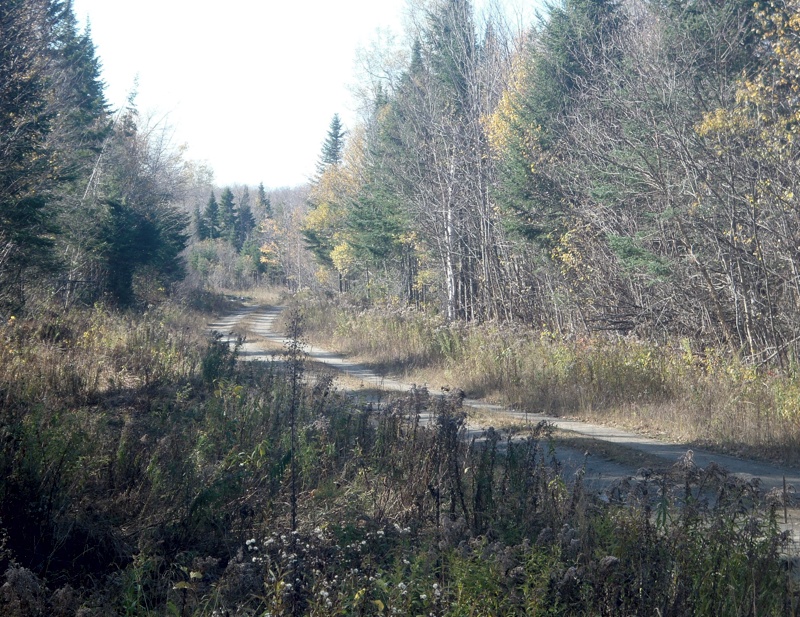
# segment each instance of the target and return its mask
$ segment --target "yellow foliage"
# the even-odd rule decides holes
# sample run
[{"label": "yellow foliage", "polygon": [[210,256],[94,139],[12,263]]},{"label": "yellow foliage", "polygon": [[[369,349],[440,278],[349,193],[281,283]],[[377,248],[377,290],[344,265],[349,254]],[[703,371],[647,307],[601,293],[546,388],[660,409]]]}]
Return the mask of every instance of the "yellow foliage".
[{"label": "yellow foliage", "polygon": [[417,273],[414,283],[414,290],[420,291],[434,284],[438,279],[438,273],[431,269],[420,269]]},{"label": "yellow foliage", "polygon": [[[768,203],[788,211],[796,208],[793,184],[798,172],[797,138],[800,129],[800,0],[787,0],[783,2],[757,2],[754,6],[758,34],[761,38],[760,47],[764,51],[762,67],[752,74],[743,74],[739,81],[735,101],[729,109],[718,109],[704,114],[702,121],[694,127],[697,134],[706,140],[716,155],[767,163],[768,177],[759,177],[751,185],[754,191],[745,197],[754,209]],[[752,254],[761,261],[762,256],[749,234],[738,228],[729,231],[728,236],[741,245],[751,247]]]},{"label": "yellow foliage", "polygon": [[355,252],[352,246],[346,242],[342,242],[333,248],[330,255],[334,266],[338,272],[346,276],[352,269],[356,262]]},{"label": "yellow foliage", "polygon": [[344,205],[347,200],[356,197],[363,184],[363,168],[365,141],[363,130],[357,128],[351,134],[344,151],[342,163],[338,165],[329,165],[320,176],[311,188],[309,197],[312,204],[317,206],[326,203],[334,207]]},{"label": "yellow foliage", "polygon": [[541,129],[523,118],[524,101],[526,94],[530,89],[530,54],[524,48],[514,57],[508,83],[493,113],[483,119],[483,124],[493,153],[499,157],[511,151],[517,151],[527,159],[533,173],[538,157],[538,147]]},{"label": "yellow foliage", "polygon": [[324,285],[330,283],[330,270],[322,266],[321,266],[315,271],[314,276],[318,283]]},{"label": "yellow foliage", "polygon": [[316,208],[309,211],[306,216],[303,226],[304,228],[318,230],[335,229],[343,220],[344,216],[344,212],[327,202],[322,202]]},{"label": "yellow foliage", "polygon": [[705,114],[703,120],[695,128],[700,136],[721,138],[748,133],[757,138],[757,147],[762,153],[780,157],[786,153],[786,144],[792,143],[800,125],[800,107],[797,103],[797,98],[800,93],[800,0],[788,0],[784,2],[758,2],[754,4],[755,16],[763,43],[769,51],[766,64],[759,73],[741,78],[734,108],[730,110],[719,109]]},{"label": "yellow foliage", "polygon": [[269,265],[276,266],[280,264],[280,249],[277,243],[273,240],[269,240],[259,247],[260,255],[260,262]]},{"label": "yellow foliage", "polygon": [[552,251],[552,256],[555,261],[560,262],[562,271],[566,275],[572,274],[580,281],[586,281],[591,277],[594,271],[589,261],[584,258],[584,245],[589,241],[591,232],[589,226],[585,224],[572,228],[561,235],[557,244]]},{"label": "yellow foliage", "polygon": [[349,209],[363,187],[364,177],[365,138],[363,129],[357,127],[350,135],[340,164],[327,166],[310,189],[309,200],[312,206],[306,215],[302,225],[303,230],[311,231],[324,242],[337,270],[342,273],[349,271],[355,262],[355,254],[350,246],[348,250],[344,236],[346,232],[345,226]]}]

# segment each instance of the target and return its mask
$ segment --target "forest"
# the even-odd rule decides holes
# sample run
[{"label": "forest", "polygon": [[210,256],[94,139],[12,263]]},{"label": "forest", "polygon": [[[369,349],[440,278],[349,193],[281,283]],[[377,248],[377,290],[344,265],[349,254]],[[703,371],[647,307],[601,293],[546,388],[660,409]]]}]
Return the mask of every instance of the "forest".
[{"label": "forest", "polygon": [[[450,320],[519,322],[566,333],[605,331],[661,340],[683,336],[700,346],[721,346],[756,364],[793,367],[798,342],[797,165],[800,6],[796,2],[570,1],[554,3],[541,23],[514,39],[499,20],[477,23],[469,1],[437,3],[420,19],[405,64],[368,67],[372,80],[365,88],[366,122],[348,134],[344,144],[330,149],[329,163],[312,186],[304,232],[320,262],[335,270],[346,288],[368,297],[395,296],[408,304],[432,306]],[[396,54],[367,59],[376,64]]]},{"label": "forest", "polygon": [[[787,500],[715,467],[697,468],[690,458],[622,480],[599,495],[584,488],[581,472],[567,478],[553,451],[558,436],[545,422],[468,433],[464,392],[536,412],[579,416],[656,432],[693,445],[796,465],[800,459],[800,271],[800,0],[552,0],[532,24],[516,24],[500,11],[477,11],[469,0],[410,1],[407,31],[362,51],[357,79],[358,122],[348,127],[334,112],[311,182],[300,187],[217,186],[208,165],[190,160],[164,120],[138,109],[134,91],[120,110],[109,106],[90,28],[80,29],[70,0],[3,0],[0,4],[0,614],[14,616],[435,615],[797,615],[800,611],[794,547],[779,523]],[[303,356],[308,337],[413,377],[417,383],[448,382],[440,394],[423,387],[375,402],[345,389]],[[241,343],[208,332],[208,322],[258,304],[284,305],[288,342],[279,362],[238,362]]]},{"label": "forest", "polygon": [[307,188],[285,189],[273,205],[264,187],[213,187],[213,171],[184,158],[164,126],[138,113],[133,92],[126,108],[112,111],[106,103],[90,32],[79,33],[70,3],[18,0],[3,8],[3,125],[1,263],[3,313],[7,317],[23,308],[27,296],[45,288],[68,305],[106,299],[121,307],[182,280],[187,273],[207,284],[213,265],[223,263],[241,285],[265,275],[297,287],[346,292],[367,303],[398,303],[439,313],[449,321],[522,323],[563,333],[608,332],[657,340],[686,337],[693,345],[722,347],[752,363],[791,369],[800,339],[797,233],[798,7],[794,2],[568,1],[554,4],[528,31],[511,28],[500,15],[476,14],[469,1],[433,2],[417,11],[404,43],[389,38],[363,54],[359,93],[362,122],[347,130],[335,114],[321,152],[317,173]]}]

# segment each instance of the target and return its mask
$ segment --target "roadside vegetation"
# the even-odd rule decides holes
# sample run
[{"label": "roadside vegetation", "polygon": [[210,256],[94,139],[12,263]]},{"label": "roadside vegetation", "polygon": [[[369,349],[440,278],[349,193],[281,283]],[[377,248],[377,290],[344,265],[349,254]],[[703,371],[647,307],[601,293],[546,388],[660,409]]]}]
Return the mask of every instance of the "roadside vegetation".
[{"label": "roadside vegetation", "polygon": [[720,348],[697,349],[688,338],[660,343],[605,333],[570,336],[514,324],[481,324],[449,323],[434,314],[406,309],[365,309],[342,302],[309,299],[303,303],[309,337],[323,344],[400,375],[410,382],[462,389],[469,397],[490,399],[524,411],[571,416],[623,426],[671,439],[741,455],[761,457],[796,465],[800,458],[800,377],[794,364],[785,372],[756,366]]},{"label": "roadside vegetation", "polygon": [[[631,479],[596,497],[583,490],[580,474],[565,478],[550,449],[548,426],[537,426],[513,441],[497,430],[466,438],[460,393],[442,399],[421,388],[378,409],[336,391],[329,376],[309,374],[297,345],[291,345],[282,364],[236,363],[234,348],[201,334],[199,315],[169,301],[141,313],[112,311],[102,306],[68,312],[40,310],[39,317],[10,319],[0,327],[3,446],[0,477],[1,563],[0,612],[11,617],[34,615],[496,615],[794,615],[797,610],[794,587],[783,560],[787,538],[778,530],[779,501],[717,469],[698,470],[687,460],[666,474]],[[296,316],[289,323],[297,340],[302,328]],[[214,304],[207,296],[194,304]]]}]

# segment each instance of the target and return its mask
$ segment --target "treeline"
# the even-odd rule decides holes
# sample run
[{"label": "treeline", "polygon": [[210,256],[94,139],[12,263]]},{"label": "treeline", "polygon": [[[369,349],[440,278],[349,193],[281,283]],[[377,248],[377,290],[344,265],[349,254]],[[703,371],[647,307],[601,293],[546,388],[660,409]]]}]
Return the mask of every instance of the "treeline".
[{"label": "treeline", "polygon": [[308,185],[266,190],[262,182],[251,194],[251,187],[242,185],[217,188],[208,181],[195,185],[184,202],[192,213],[191,233],[185,254],[188,267],[185,283],[188,288],[206,288],[214,290],[248,290],[264,285],[278,285],[296,289],[314,284],[314,270],[306,248],[303,244],[300,226],[307,208]]},{"label": "treeline", "polygon": [[[345,136],[335,118],[312,191],[304,232],[321,265],[334,274],[333,283],[370,298],[398,298],[412,305],[433,305],[451,320],[519,320],[563,332],[602,330],[659,338],[677,336],[728,347],[757,362],[791,362],[800,342],[800,242],[798,128],[800,124],[800,1],[767,2],[700,0],[563,0],[548,7],[547,16],[520,37],[493,16],[479,22],[469,0],[435,0],[416,13],[409,49],[385,49],[369,58],[365,122]],[[346,140],[344,147],[329,149],[329,143]],[[398,68],[398,51],[407,58]]]},{"label": "treeline", "polygon": [[33,295],[56,296],[65,306],[102,300],[123,306],[162,292],[185,274],[179,255],[186,245],[188,218],[177,203],[195,171],[170,143],[167,129],[140,116],[131,97],[126,108],[113,112],[105,99],[99,64],[89,30],[80,32],[69,0],[4,0],[0,6],[0,315],[18,312]]},{"label": "treeline", "polygon": [[281,271],[276,264],[262,258],[261,245],[267,243],[266,232],[273,215],[271,201],[262,183],[258,188],[256,206],[257,220],[253,210],[249,188],[245,186],[241,188],[238,200],[230,187],[223,188],[219,201],[213,188],[203,210],[195,203],[193,215],[194,240],[189,251],[189,263],[192,273],[199,277],[201,284],[219,287],[232,287],[247,288],[259,282],[262,274],[270,273],[271,278],[279,279]]}]

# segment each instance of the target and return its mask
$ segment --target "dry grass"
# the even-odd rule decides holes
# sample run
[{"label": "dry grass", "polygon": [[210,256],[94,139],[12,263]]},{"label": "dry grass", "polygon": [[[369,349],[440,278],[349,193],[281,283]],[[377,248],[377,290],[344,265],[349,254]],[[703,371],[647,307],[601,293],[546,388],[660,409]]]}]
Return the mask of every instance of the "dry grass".
[{"label": "dry grass", "polygon": [[277,286],[261,286],[244,290],[238,289],[222,289],[217,291],[226,297],[249,304],[258,304],[277,305],[281,304],[286,300],[287,294],[285,289]]},{"label": "dry grass", "polygon": [[601,335],[567,340],[550,333],[516,326],[445,324],[431,317],[410,311],[347,310],[330,304],[306,308],[308,336],[320,344],[339,350],[377,369],[398,375],[406,381],[431,384],[432,390],[443,384],[464,390],[468,396],[510,405],[517,409],[617,425],[657,437],[714,448],[728,453],[754,455],[789,464],[800,464],[800,377],[758,370],[721,351],[706,349],[699,354],[685,340],[659,346],[633,339]]},{"label": "dry grass", "polygon": [[[499,431],[489,431],[479,440],[466,439],[461,396],[438,397],[421,390],[385,402],[380,411],[335,391],[329,377],[296,364],[237,363],[227,343],[206,340],[190,326],[198,317],[168,304],[141,314],[118,314],[99,307],[67,314],[53,313],[0,325],[0,428],[4,443],[0,454],[0,615],[83,615],[87,617],[176,615],[198,617],[221,615],[471,615],[479,605],[485,614],[616,615],[665,614],[740,615],[727,606],[754,606],[760,614],[776,614],[794,598],[778,557],[785,540],[771,522],[769,506],[748,484],[722,486],[712,470],[624,486],[605,501],[590,499],[578,479],[566,481],[546,452],[547,429],[526,427],[527,438],[504,444]],[[711,505],[698,498],[711,485],[721,496]],[[352,385],[365,399],[381,393]],[[653,507],[666,514],[654,528]]]}]

